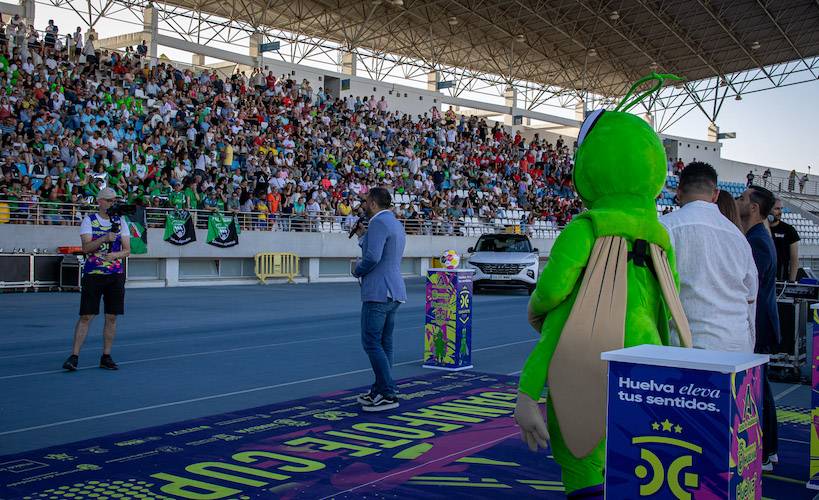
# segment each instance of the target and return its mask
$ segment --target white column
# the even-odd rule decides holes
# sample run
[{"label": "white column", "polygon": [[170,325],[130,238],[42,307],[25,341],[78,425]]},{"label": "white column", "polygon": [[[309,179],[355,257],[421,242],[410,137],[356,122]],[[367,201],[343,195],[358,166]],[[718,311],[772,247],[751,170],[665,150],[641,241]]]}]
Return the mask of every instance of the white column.
[{"label": "white column", "polygon": [[148,55],[154,63],[158,55],[157,41],[158,35],[158,14],[155,7],[145,7],[143,10],[143,30],[149,48]]},{"label": "white column", "polygon": [[249,49],[248,56],[255,58],[257,67],[264,69],[262,65],[263,56],[260,50],[260,46],[263,42],[263,33],[254,33],[250,35],[249,42]]},{"label": "white column", "polygon": [[342,52],[342,73],[348,75],[352,76],[356,76],[357,72],[357,56],[355,52],[350,51],[348,52]]},{"label": "white column", "polygon": [[20,0],[19,4],[20,6],[20,16],[25,20],[26,24],[34,24],[35,20],[35,0]]},{"label": "white column", "polygon": [[509,86],[511,87],[507,87],[504,93],[505,105],[513,109],[517,107],[517,101],[518,93],[516,88]]},{"label": "white column", "polygon": [[431,262],[431,258],[421,258],[420,261],[420,274],[422,277],[426,277],[427,273],[427,272],[430,268]]},{"label": "white column", "polygon": [[513,117],[515,114],[515,110],[517,106],[517,97],[518,99],[517,89],[511,86],[506,88],[504,93],[505,105],[510,109],[504,116],[504,124],[508,126],[513,126]]},{"label": "white column", "polygon": [[174,287],[179,286],[179,258],[168,258],[164,260],[165,266],[164,270],[165,282],[166,287]]},{"label": "white column", "polygon": [[430,91],[439,91],[437,86],[440,80],[440,74],[437,70],[433,70],[427,73],[427,89]]},{"label": "white column", "polygon": [[710,122],[708,126],[707,135],[707,139],[712,142],[717,142],[719,134],[719,128],[714,122]]},{"label": "white column", "polygon": [[582,123],[585,118],[585,102],[583,99],[579,99],[575,106],[575,119]]},{"label": "white column", "polygon": [[307,272],[308,282],[313,283],[319,281],[320,273],[319,275],[320,258],[307,258],[308,264],[308,268]]}]

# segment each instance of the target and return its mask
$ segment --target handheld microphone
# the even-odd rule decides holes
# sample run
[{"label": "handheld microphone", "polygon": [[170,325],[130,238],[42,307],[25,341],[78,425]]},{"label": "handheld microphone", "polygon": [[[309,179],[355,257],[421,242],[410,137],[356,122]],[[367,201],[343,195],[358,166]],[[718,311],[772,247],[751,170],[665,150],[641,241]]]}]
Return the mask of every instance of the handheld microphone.
[{"label": "handheld microphone", "polygon": [[347,239],[351,239],[356,233],[364,224],[366,221],[366,216],[362,216],[358,218],[356,222],[351,229]]}]

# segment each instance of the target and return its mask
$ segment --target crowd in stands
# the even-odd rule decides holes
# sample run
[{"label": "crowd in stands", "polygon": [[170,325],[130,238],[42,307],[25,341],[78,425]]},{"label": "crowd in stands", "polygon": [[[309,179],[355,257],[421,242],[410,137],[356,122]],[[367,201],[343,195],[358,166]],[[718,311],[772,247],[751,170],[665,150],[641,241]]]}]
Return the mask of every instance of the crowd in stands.
[{"label": "crowd in stands", "polygon": [[395,195],[397,216],[410,222],[408,228],[457,231],[458,223],[472,218],[487,222],[523,212],[523,227],[541,219],[562,227],[581,209],[571,184],[573,145],[560,140],[550,143],[536,136],[528,141],[482,119],[434,109],[414,117],[390,108],[383,96],[334,98],[304,79],[300,82],[258,69],[222,77],[213,69],[175,67],[168,62],[148,59],[146,43],[122,53],[95,48],[95,40],[80,29],[64,38],[51,20],[43,36],[15,19],[0,29],[0,76],[4,89],[0,98],[0,128],[2,132],[0,199],[10,200],[19,216],[33,203],[53,204],[45,213],[46,222],[63,223],[66,216],[56,207],[61,203],[81,204],[92,199],[102,187],[112,187],[125,200],[146,206],[245,213],[260,228],[294,229],[324,215],[347,220],[356,216],[359,197],[376,185],[384,186]]}]

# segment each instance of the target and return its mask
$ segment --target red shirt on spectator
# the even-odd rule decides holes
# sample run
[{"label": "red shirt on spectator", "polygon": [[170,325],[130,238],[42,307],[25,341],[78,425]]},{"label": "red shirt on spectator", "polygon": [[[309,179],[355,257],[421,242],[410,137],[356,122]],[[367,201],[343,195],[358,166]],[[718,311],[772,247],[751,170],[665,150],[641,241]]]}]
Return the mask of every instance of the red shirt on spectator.
[{"label": "red shirt on spectator", "polygon": [[146,177],[147,179],[151,179],[155,177],[158,171],[158,167],[156,163],[152,163],[148,168],[147,170]]},{"label": "red shirt on spectator", "polygon": [[271,213],[277,213],[279,210],[281,199],[281,194],[274,192],[268,193],[267,198],[268,205]]}]

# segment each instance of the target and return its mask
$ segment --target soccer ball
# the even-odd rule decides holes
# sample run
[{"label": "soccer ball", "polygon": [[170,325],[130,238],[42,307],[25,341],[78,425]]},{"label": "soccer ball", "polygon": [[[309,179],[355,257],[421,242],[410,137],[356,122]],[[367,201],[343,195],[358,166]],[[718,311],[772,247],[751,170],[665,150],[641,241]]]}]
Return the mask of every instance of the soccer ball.
[{"label": "soccer ball", "polygon": [[441,263],[448,269],[456,269],[459,265],[460,261],[460,257],[455,250],[446,250],[442,255],[440,259]]}]

